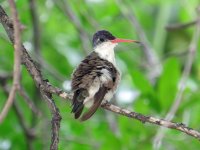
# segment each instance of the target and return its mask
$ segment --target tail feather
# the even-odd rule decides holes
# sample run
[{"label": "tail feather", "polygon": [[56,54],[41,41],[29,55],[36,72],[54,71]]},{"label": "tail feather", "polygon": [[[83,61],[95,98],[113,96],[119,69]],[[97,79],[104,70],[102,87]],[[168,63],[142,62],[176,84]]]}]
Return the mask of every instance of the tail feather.
[{"label": "tail feather", "polygon": [[75,114],[74,115],[75,119],[79,118],[82,112],[84,107],[83,102],[85,98],[86,94],[84,93],[88,92],[84,89],[79,89],[75,91],[73,97],[72,103],[72,107],[73,107],[71,112]]},{"label": "tail feather", "polygon": [[81,102],[76,102],[73,106],[72,111],[71,112],[75,113],[80,110],[80,109],[83,105],[83,103]]},{"label": "tail feather", "polygon": [[94,99],[94,103],[87,112],[84,113],[81,118],[81,121],[84,121],[90,118],[97,110],[97,109],[100,105],[108,89],[107,88],[103,86],[104,87],[100,87],[99,91],[95,94]]},{"label": "tail feather", "polygon": [[74,117],[76,119],[78,119],[80,116],[82,112],[84,107],[83,108],[83,104],[79,109],[79,110],[75,112]]}]

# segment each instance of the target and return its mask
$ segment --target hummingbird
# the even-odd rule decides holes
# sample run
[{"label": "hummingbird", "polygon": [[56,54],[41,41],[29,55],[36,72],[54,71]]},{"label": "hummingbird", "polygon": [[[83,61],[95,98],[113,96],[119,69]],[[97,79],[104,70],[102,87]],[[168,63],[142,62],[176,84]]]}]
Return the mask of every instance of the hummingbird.
[{"label": "hummingbird", "polygon": [[[116,65],[114,49],[118,43],[123,42],[134,42],[139,43],[135,40],[123,39],[117,38],[108,31],[104,30],[101,30],[96,32],[93,36],[92,45],[93,43],[93,51],[83,60],[81,62],[75,70],[72,75],[72,79],[71,86],[73,94],[72,105],[72,113],[74,114],[74,118],[77,119],[81,116],[80,121],[84,121],[90,118],[96,111],[102,102],[106,102],[111,100],[116,90],[121,78],[120,72]],[[84,107],[89,108],[81,117]]]}]

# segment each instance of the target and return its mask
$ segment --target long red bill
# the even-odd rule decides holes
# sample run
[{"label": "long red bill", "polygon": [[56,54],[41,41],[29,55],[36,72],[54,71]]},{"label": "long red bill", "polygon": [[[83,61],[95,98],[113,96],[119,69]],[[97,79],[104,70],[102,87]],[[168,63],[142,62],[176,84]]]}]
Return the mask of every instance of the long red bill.
[{"label": "long red bill", "polygon": [[124,39],[117,38],[113,40],[109,40],[113,43],[117,43],[124,42],[131,42],[140,43],[140,42],[136,40]]}]

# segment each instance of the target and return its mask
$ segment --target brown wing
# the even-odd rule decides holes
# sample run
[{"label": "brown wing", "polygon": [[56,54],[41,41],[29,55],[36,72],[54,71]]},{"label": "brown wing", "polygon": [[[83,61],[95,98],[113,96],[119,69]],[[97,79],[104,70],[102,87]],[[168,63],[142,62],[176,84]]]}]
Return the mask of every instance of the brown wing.
[{"label": "brown wing", "polygon": [[75,119],[79,118],[83,110],[84,106],[83,101],[84,103],[85,98],[89,95],[88,93],[88,89],[91,83],[97,75],[94,70],[95,66],[95,62],[97,55],[96,53],[92,53],[84,59],[74,72],[72,78],[72,82],[71,84],[72,90],[74,93],[72,103],[72,113],[74,113],[74,115]]},{"label": "brown wing", "polygon": [[89,85],[91,81],[92,81],[96,74],[95,73],[93,70],[95,69],[95,62],[97,55],[96,53],[91,53],[90,55],[86,57],[76,69],[73,74],[72,77],[72,82],[71,87],[72,85],[72,91],[74,91],[80,88],[87,88]]}]

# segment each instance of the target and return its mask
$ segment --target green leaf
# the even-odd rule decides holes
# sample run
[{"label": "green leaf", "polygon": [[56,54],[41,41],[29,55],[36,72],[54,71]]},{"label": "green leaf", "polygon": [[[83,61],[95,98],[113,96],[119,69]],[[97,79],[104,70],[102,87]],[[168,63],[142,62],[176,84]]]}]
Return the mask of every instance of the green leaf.
[{"label": "green leaf", "polygon": [[132,69],[129,69],[129,71],[132,77],[133,83],[136,87],[141,93],[142,99],[144,99],[148,100],[149,105],[157,111],[160,111],[160,105],[158,99],[157,101],[156,93],[153,86],[150,82],[145,76],[145,75],[140,72],[140,71]]},{"label": "green leaf", "polygon": [[160,103],[162,108],[166,109],[170,106],[174,99],[177,91],[178,83],[180,75],[180,66],[178,60],[175,58],[169,58],[165,63],[163,69],[162,75],[160,77],[158,84],[158,88],[157,92]]}]

